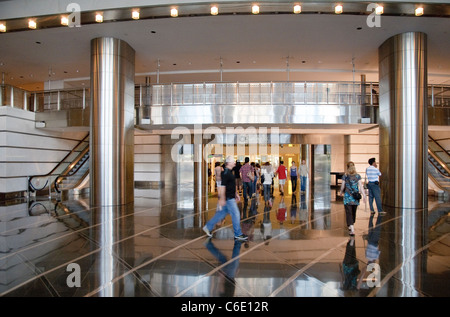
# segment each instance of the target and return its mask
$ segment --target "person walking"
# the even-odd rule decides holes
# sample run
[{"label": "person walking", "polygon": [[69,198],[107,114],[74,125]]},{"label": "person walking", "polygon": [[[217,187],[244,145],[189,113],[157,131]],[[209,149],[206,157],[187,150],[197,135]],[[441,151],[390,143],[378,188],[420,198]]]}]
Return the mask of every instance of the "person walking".
[{"label": "person walking", "polygon": [[218,191],[218,187],[220,186],[221,182],[221,173],[223,172],[223,168],[221,167],[220,162],[215,162],[215,167],[214,172],[216,183],[216,191]]},{"label": "person walking", "polygon": [[371,215],[375,213],[373,205],[373,200],[375,199],[377,210],[379,214],[385,214],[382,207],[381,196],[381,191],[379,185],[379,178],[382,174],[377,167],[376,159],[371,157],[368,161],[370,166],[366,169],[367,185],[369,197],[369,204]]},{"label": "person walking", "polygon": [[236,202],[240,200],[239,194],[236,189],[235,177],[231,171],[236,164],[232,156],[226,157],[226,166],[221,176],[221,185],[219,188],[219,205],[223,207],[216,212],[214,216],[209,220],[203,228],[203,230],[209,237],[213,237],[211,232],[215,224],[223,220],[228,213],[231,216],[234,234],[235,239],[244,241],[248,239],[248,237],[242,233],[240,222],[240,212]]},{"label": "person walking", "polygon": [[280,164],[276,172],[277,177],[278,175],[279,181],[279,188],[281,195],[284,195],[284,186],[286,181],[287,175],[287,169],[283,164],[285,163],[282,161],[280,161]]},{"label": "person walking", "polygon": [[246,156],[244,165],[240,168],[240,175],[242,180],[243,186],[243,190],[244,204],[251,197],[254,177],[254,169],[251,165],[249,161],[249,157],[247,157]]},{"label": "person walking", "polygon": [[255,177],[253,184],[253,193],[258,199],[258,194],[260,185],[261,185],[260,181],[261,173],[261,168],[259,164],[260,163],[255,163],[254,169],[254,173]]},{"label": "person walking", "polygon": [[261,179],[263,187],[264,199],[266,205],[270,205],[271,208],[272,206],[272,196],[271,194],[272,180],[274,176],[273,170],[271,164],[268,162],[266,162],[261,170]]},{"label": "person walking", "polygon": [[290,177],[291,181],[292,191],[294,193],[296,192],[297,182],[298,175],[297,172],[297,167],[294,161],[292,161],[292,164],[290,168]]},{"label": "person walking", "polygon": [[306,190],[306,186],[307,182],[308,172],[306,162],[305,160],[302,160],[302,162],[300,165],[299,172],[301,183],[301,192],[305,192]]},{"label": "person walking", "polygon": [[242,180],[240,176],[240,169],[242,166],[239,160],[236,160],[236,163],[233,169],[233,171],[235,178],[236,185],[238,192],[242,192]]},{"label": "person walking", "polygon": [[346,221],[350,236],[354,236],[354,225],[356,218],[356,214],[357,208],[361,200],[354,197],[353,193],[360,193],[362,198],[364,199],[366,198],[360,174],[357,174],[355,166],[353,162],[347,162],[347,172],[343,175],[341,187],[340,191],[340,195],[344,194],[344,205],[346,217]]}]

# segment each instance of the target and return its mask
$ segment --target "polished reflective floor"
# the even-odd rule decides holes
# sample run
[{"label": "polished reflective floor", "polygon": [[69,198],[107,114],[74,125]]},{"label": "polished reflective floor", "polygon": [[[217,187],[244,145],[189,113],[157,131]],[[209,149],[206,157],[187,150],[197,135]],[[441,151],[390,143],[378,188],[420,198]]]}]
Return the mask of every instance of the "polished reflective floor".
[{"label": "polished reflective floor", "polygon": [[336,195],[338,188],[329,188],[308,188],[304,194],[288,192],[283,198],[275,188],[273,207],[266,207],[262,198],[258,197],[239,204],[242,214],[241,228],[250,237],[248,242],[234,242],[230,217],[216,227],[213,238],[207,238],[201,228],[213,216],[216,208],[217,196],[210,193],[207,198],[197,200],[184,194],[182,189],[172,191],[163,189],[136,191],[134,206],[90,208],[88,196],[58,200],[54,198],[13,203],[0,207],[0,296],[91,297],[318,297],[435,297],[450,296],[450,204],[429,198],[429,208],[425,210],[386,209],[386,215],[371,215],[367,204],[361,204],[357,212],[355,237],[349,237],[342,198]]}]

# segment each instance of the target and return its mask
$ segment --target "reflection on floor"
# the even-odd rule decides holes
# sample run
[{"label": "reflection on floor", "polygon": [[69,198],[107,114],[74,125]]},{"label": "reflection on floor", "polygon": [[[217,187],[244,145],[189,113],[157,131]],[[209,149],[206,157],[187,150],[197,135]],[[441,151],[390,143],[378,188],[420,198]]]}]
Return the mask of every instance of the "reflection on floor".
[{"label": "reflection on floor", "polygon": [[266,207],[261,196],[239,204],[242,211],[242,230],[250,237],[248,242],[234,242],[230,218],[216,228],[213,238],[207,238],[201,228],[215,212],[217,198],[214,194],[203,200],[177,199],[177,192],[160,189],[136,195],[134,206],[89,208],[88,198],[81,198],[65,201],[47,200],[26,202],[0,207],[0,296],[55,296],[178,297],[191,296],[216,297],[221,296],[256,297],[357,297],[450,296],[450,250],[449,203],[429,200],[429,210],[387,210],[387,215],[371,215],[366,204],[360,204],[357,214],[355,238],[349,237],[345,221],[342,198],[336,195],[337,188],[327,190],[288,194],[284,198],[276,192],[272,208]]}]

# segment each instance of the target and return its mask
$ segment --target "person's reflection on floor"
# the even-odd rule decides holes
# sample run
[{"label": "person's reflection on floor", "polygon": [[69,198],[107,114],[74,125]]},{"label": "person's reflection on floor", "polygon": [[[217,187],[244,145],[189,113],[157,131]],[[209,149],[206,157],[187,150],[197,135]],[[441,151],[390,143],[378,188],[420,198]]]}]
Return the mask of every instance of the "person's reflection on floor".
[{"label": "person's reflection on floor", "polygon": [[381,281],[372,280],[379,275],[379,266],[375,264],[378,259],[380,255],[379,245],[379,241],[381,232],[381,222],[383,217],[380,213],[377,218],[376,224],[373,223],[374,218],[374,214],[371,214],[368,225],[369,229],[368,234],[365,238],[367,239],[367,245],[365,254],[367,261],[367,265],[363,268],[362,277],[358,285],[358,289],[360,289],[362,285],[362,282],[368,271],[371,278],[369,284],[375,285]]},{"label": "person's reflection on floor", "polygon": [[[239,254],[241,249],[242,241],[235,240],[231,259],[235,259],[226,264],[221,270],[221,274],[219,274],[220,286],[219,284],[220,290],[219,296],[228,297],[233,297],[234,295],[236,285],[235,282],[235,278],[237,271],[239,267]],[[219,262],[221,266],[228,261],[225,255],[218,249],[214,245],[211,238],[208,238],[205,244],[206,247],[211,253]]]},{"label": "person's reflection on floor", "polygon": [[284,225],[283,224],[286,219],[286,205],[284,200],[284,196],[281,196],[279,206],[278,204],[277,217],[278,222],[279,220],[280,225]]},{"label": "person's reflection on floor", "polygon": [[270,214],[271,208],[269,204],[266,204],[264,209],[263,220],[261,223],[261,232],[266,245],[268,245],[270,240],[272,237],[272,224],[270,218]]},{"label": "person's reflection on floor", "polygon": [[374,215],[372,214],[369,219],[369,225],[368,238],[367,236],[368,243],[366,249],[366,257],[368,261],[368,263],[372,263],[376,261],[379,257],[380,253],[379,248],[378,246],[380,237],[381,229],[380,223],[381,223],[383,216],[381,215],[378,216],[377,219],[375,226],[374,227],[373,221]]},{"label": "person's reflection on floor", "polygon": [[359,267],[359,263],[356,257],[355,237],[350,237],[347,244],[344,259],[342,264],[343,280],[344,278],[343,287],[344,290],[355,290],[357,287],[357,278],[360,272]]},{"label": "person's reflection on floor", "polygon": [[297,202],[297,198],[295,193],[293,193],[292,196],[291,200],[290,215],[291,224],[294,224],[297,217],[298,207]]}]

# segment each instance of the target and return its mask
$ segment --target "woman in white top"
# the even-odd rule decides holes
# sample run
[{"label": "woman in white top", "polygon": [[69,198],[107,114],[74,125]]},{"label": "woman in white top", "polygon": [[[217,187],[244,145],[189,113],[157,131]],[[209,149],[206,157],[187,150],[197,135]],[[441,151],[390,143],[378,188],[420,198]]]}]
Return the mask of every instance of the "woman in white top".
[{"label": "woman in white top", "polygon": [[261,169],[261,180],[263,185],[264,197],[266,204],[269,202],[270,204],[271,193],[272,179],[274,175],[273,169],[269,162],[266,162]]}]

